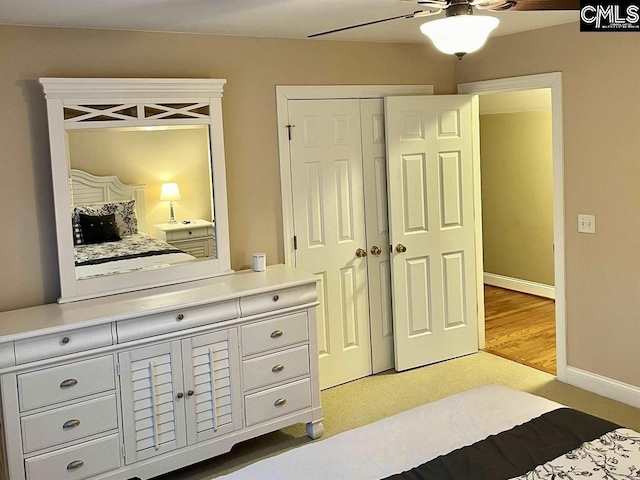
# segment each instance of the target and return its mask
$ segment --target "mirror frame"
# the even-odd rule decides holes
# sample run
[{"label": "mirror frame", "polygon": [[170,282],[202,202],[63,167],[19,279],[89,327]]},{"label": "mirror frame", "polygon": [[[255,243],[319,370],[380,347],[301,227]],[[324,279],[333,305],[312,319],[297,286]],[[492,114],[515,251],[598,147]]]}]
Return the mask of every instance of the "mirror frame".
[{"label": "mirror frame", "polygon": [[[233,273],[230,267],[230,260],[225,161],[222,120],[222,99],[225,79],[52,78],[39,78],[44,90],[47,106],[60,282],[62,295],[57,302],[62,303],[208,278]],[[84,279],[76,279],[71,213],[69,152],[66,131],[79,128],[144,127],[205,124],[209,126],[213,200],[217,257],[174,265],[165,268],[130,272]],[[162,114],[157,113],[158,107],[162,108],[169,104],[198,104],[198,112],[191,110]],[[91,113],[91,105],[118,105],[104,112],[113,119],[91,119],[99,115],[95,112]],[[88,113],[65,120],[65,108]],[[117,114],[126,107],[132,114]],[[145,112],[145,106],[155,109],[153,114]],[[208,115],[200,109],[208,106]]]}]

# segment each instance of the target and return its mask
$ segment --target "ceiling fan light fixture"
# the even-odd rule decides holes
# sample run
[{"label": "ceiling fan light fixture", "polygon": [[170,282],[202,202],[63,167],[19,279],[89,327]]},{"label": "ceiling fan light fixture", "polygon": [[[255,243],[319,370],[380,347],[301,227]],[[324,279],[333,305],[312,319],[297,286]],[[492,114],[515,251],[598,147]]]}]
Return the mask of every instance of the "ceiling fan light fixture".
[{"label": "ceiling fan light fixture", "polygon": [[464,54],[473,52],[479,50],[485,43],[489,35],[499,24],[499,19],[495,17],[480,15],[476,16],[467,14],[468,15],[460,15],[448,16],[442,19],[431,21],[423,24],[420,28],[421,32],[431,40],[437,49],[446,54],[452,54],[456,55],[461,59]]}]

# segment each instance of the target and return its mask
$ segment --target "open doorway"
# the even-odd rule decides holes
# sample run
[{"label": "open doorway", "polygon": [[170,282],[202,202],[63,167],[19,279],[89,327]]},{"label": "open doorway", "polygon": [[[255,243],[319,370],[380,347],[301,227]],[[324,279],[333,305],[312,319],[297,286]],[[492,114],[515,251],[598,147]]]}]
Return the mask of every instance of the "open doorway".
[{"label": "open doorway", "polygon": [[485,322],[486,351],[549,373],[556,375],[556,341],[554,255],[553,184],[553,155],[551,97],[551,88],[485,94],[480,97],[480,130],[482,198]]}]

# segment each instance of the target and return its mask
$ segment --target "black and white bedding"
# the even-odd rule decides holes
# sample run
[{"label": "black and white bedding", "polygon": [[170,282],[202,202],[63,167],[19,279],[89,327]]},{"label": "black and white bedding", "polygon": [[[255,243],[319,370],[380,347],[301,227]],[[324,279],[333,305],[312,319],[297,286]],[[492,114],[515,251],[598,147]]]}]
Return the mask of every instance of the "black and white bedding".
[{"label": "black and white bedding", "polygon": [[73,206],[71,212],[73,231],[76,279],[94,278],[108,275],[160,268],[194,259],[194,257],[153,236],[138,231],[138,223],[135,200],[125,200]]},{"label": "black and white bedding", "polygon": [[245,480],[257,478],[264,480],[340,480],[412,480],[521,479],[525,480],[640,479],[640,434],[607,421],[564,407],[557,403],[530,394],[492,385],[478,388],[449,397],[379,421],[263,460],[220,478],[224,480]]},{"label": "black and white bedding", "polygon": [[171,245],[150,235],[142,233],[137,233],[124,236],[119,240],[99,243],[76,245],[74,249],[76,270],[76,278],[89,278],[117,273],[137,271],[161,267],[194,259],[194,257],[177,249]]}]

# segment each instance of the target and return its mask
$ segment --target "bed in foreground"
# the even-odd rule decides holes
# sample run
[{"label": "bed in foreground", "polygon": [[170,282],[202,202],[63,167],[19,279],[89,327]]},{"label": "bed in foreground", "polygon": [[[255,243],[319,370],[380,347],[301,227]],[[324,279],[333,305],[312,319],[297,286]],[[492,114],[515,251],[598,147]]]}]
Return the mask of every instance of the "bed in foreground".
[{"label": "bed in foreground", "polygon": [[578,412],[546,399],[500,386],[491,385],[474,389],[422,406],[356,429],[303,446],[263,460],[220,478],[224,480],[286,480],[387,479],[391,480],[462,479],[575,479],[579,478],[602,479],[640,479],[640,434],[607,421]]}]

